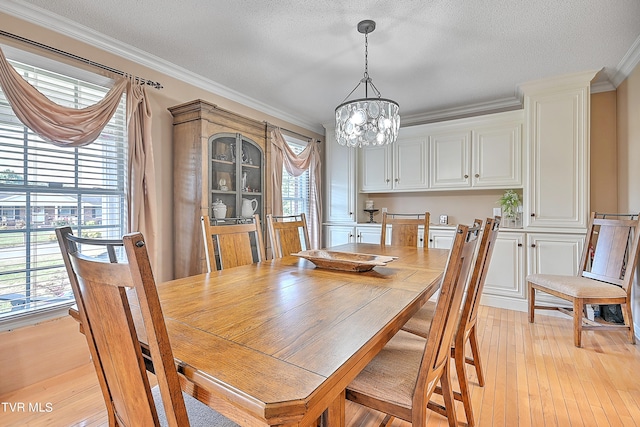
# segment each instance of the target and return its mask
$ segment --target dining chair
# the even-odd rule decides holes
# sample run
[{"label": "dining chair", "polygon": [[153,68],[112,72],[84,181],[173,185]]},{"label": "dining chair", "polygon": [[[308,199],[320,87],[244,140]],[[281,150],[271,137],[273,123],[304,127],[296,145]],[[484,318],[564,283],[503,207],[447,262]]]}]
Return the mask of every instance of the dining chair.
[{"label": "dining chair", "polygon": [[[74,236],[69,226],[55,230],[77,304],[82,326],[105,400],[110,426],[154,426],[167,425],[173,427],[195,425],[207,426],[212,425],[235,426],[233,422],[199,401],[182,393],[180,381],[189,381],[178,374],[165,323],[143,236],[139,233],[126,234],[122,240],[89,239]],[[139,336],[133,320],[139,314],[144,324]],[[151,389],[147,369],[155,374],[158,385]],[[141,344],[141,336],[146,343],[144,356]]]},{"label": "dining chair", "polygon": [[255,263],[265,260],[265,251],[259,217],[257,213],[251,218],[226,218],[222,220],[213,220],[213,225],[210,217],[206,216],[201,217],[202,228],[205,245],[205,255],[209,272]]},{"label": "dining chair", "polygon": [[305,213],[301,213],[297,215],[281,216],[275,216],[267,213],[266,218],[273,258],[278,258],[302,251],[311,249]]},{"label": "dining chair", "polygon": [[[443,277],[439,296],[437,301],[433,320],[426,338],[401,330],[391,339],[347,387],[346,398],[352,401],[387,414],[383,423],[387,426],[395,417],[410,422],[415,427],[422,427],[426,425],[427,409],[446,412],[449,425],[456,425],[453,391],[451,387],[450,360],[451,347],[463,294],[465,290],[469,271],[476,245],[479,228],[458,225]],[[439,382],[441,386],[445,407],[429,400]]]},{"label": "dining chair", "polygon": [[396,246],[418,246],[419,238],[418,230],[420,225],[424,227],[423,245],[426,249],[428,245],[430,214],[428,211],[423,214],[415,214],[393,213],[383,212],[382,216],[381,233],[381,245],[385,245],[387,240],[387,225],[391,225],[391,245]]},{"label": "dining chair", "polygon": [[[581,347],[582,330],[598,330],[627,329],[629,343],[635,344],[635,338],[631,302],[631,291],[640,249],[640,216],[636,214],[607,214],[592,212],[579,266],[579,270],[576,276],[542,274],[527,275],[527,282],[529,301],[528,310],[529,322],[533,324],[535,309],[558,310],[573,317],[574,343],[575,347]],[[585,304],[620,304],[625,324],[603,324],[587,319],[584,315]],[[543,292],[571,302],[572,309],[560,306],[536,305],[536,291]]]},{"label": "dining chair", "polygon": [[[460,389],[460,392],[454,392],[454,398],[463,402],[468,427],[475,425],[466,372],[466,364],[474,366],[476,371],[479,385],[484,386],[484,378],[480,356],[476,327],[478,311],[483,290],[500,224],[501,217],[487,218],[477,252],[470,280],[460,313],[451,351],[451,357],[453,357]],[[428,301],[401,329],[427,338],[430,326],[433,319],[436,306],[436,302]],[[472,357],[466,357],[465,352],[467,341],[470,345]],[[482,225],[482,220],[475,219],[474,224]]]}]

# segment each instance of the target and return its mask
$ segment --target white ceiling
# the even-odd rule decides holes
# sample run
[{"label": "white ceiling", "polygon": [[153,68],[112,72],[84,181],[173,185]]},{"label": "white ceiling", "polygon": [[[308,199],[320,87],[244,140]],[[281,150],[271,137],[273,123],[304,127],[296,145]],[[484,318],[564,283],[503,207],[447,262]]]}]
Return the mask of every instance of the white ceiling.
[{"label": "white ceiling", "polygon": [[[364,36],[356,31],[357,22],[364,19],[375,19],[378,28],[369,36],[369,73],[382,96],[399,102],[403,123],[417,123],[455,114],[514,108],[519,102],[517,88],[520,83],[579,71],[605,69],[599,80],[619,84],[629,71],[625,65],[637,65],[640,48],[640,0],[468,0],[395,0],[391,1],[259,0],[3,0],[0,10],[108,49],[209,89],[214,88],[223,95],[316,131],[333,120],[334,109],[356,85],[364,73]],[[359,90],[356,97],[364,97],[364,90]]]}]

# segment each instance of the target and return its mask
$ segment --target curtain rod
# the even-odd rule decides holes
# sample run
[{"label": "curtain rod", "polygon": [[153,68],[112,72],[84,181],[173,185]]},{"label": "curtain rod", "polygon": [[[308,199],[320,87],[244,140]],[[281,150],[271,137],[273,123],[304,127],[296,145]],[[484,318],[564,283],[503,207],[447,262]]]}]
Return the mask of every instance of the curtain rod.
[{"label": "curtain rod", "polygon": [[[0,35],[12,39],[55,53],[98,68],[105,70],[118,75],[125,76],[127,75],[127,73],[76,55],[67,52],[17,35],[1,30],[0,31]],[[157,82],[136,76],[133,77],[140,82],[147,85],[152,86],[157,89],[161,89],[164,87],[158,82]]]},{"label": "curtain rod", "polygon": [[[308,142],[309,142],[315,139],[315,138],[303,134],[283,127],[272,124],[266,121],[264,122],[269,126],[281,129],[281,130],[294,135],[302,137],[308,140]],[[315,140],[319,143],[321,141],[317,140]]]}]

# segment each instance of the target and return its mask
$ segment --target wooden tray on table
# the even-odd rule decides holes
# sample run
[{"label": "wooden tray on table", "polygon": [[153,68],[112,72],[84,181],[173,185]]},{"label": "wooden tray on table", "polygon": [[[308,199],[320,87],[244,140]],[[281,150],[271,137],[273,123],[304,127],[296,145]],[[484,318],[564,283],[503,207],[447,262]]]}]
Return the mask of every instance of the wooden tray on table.
[{"label": "wooden tray on table", "polygon": [[312,262],[319,268],[331,269],[343,271],[363,272],[368,271],[377,266],[384,266],[398,257],[346,252],[320,250],[309,250],[291,254],[291,255],[304,258]]}]

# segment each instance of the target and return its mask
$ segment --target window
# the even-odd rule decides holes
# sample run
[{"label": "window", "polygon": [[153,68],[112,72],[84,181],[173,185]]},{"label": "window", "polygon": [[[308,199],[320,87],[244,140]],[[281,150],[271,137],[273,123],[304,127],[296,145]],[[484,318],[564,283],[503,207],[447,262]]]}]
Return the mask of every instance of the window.
[{"label": "window", "polygon": [[[127,155],[126,146],[125,101],[124,96],[116,113],[99,138],[92,144],[79,148],[58,147],[42,140],[22,124],[15,116],[0,87],[0,321],[17,318],[68,305],[73,302],[73,295],[55,236],[55,227],[70,225],[76,235],[105,238],[120,238],[123,234],[126,215],[125,191]],[[9,61],[36,88],[56,103],[69,107],[82,108],[94,104],[104,97],[109,88],[71,75],[75,72],[61,74],[21,62]]]},{"label": "window", "polygon": [[[283,166],[282,183],[282,193],[283,215],[293,215],[303,213],[309,217],[309,205],[310,187],[309,170],[305,171],[302,175],[295,177],[291,176]],[[284,136],[285,140],[298,156],[306,147],[306,142],[288,136]]]}]

